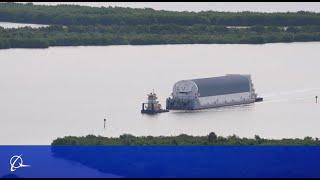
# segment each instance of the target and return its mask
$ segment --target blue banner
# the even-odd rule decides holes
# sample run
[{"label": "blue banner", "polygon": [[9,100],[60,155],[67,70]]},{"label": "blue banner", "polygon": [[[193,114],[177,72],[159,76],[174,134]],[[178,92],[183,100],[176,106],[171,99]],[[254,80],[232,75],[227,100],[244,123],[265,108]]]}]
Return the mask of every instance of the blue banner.
[{"label": "blue banner", "polygon": [[224,177],[228,178],[237,177],[320,177],[320,146],[0,146],[0,177]]}]

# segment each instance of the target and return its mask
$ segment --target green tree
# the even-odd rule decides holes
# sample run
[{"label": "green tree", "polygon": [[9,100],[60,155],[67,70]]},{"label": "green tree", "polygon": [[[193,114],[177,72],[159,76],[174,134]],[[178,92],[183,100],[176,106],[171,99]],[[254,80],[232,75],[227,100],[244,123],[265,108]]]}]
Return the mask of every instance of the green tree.
[{"label": "green tree", "polygon": [[218,142],[217,141],[217,136],[214,132],[210,132],[212,133],[209,133],[208,138],[208,142],[213,144],[214,143]]}]

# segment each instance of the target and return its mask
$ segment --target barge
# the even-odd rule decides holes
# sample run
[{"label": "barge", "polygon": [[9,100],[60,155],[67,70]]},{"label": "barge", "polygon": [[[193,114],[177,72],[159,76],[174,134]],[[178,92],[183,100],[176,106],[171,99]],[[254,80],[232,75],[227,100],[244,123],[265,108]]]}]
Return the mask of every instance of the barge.
[{"label": "barge", "polygon": [[174,84],[172,93],[172,97],[167,98],[166,103],[166,109],[171,110],[194,110],[211,108],[234,105],[246,104],[263,101],[263,98],[257,96],[251,79],[251,75],[230,74],[223,76],[198,79],[184,80],[179,81]]}]

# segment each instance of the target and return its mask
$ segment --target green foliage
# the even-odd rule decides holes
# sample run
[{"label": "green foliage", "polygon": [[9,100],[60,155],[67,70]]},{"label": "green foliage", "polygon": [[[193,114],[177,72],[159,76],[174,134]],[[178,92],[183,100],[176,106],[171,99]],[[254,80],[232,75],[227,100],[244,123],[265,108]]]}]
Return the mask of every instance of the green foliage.
[{"label": "green foliage", "polygon": [[28,27],[13,29],[0,29],[0,48],[45,48],[51,46],[67,46],[90,45],[140,45],[163,44],[221,44],[225,43],[234,44],[258,44],[278,42],[295,42],[320,41],[320,26],[296,27],[300,31],[291,31],[293,27],[288,30],[278,27],[263,27],[259,26],[245,29],[233,29],[220,26],[210,25],[209,26],[203,25],[186,26],[174,25],[164,25],[154,24],[152,25],[120,26],[116,25],[112,26],[105,26],[101,25],[91,26],[63,26],[57,25],[35,29]]},{"label": "green foliage", "polygon": [[58,138],[53,141],[51,145],[320,145],[320,142],[318,138],[306,137],[303,139],[294,138],[296,139],[269,139],[261,138],[256,134],[253,139],[247,138],[241,138],[236,135],[226,137],[218,136],[212,131],[209,135],[205,136],[192,136],[183,134],[176,136],[159,136],[155,137],[151,136],[142,136],[138,137],[128,134],[123,134],[117,138],[113,138],[98,136],[90,135],[83,137],[79,137],[69,136],[62,138]]},{"label": "green foliage", "polygon": [[[211,11],[201,12],[187,12],[157,11],[149,8],[143,9],[124,8],[114,7],[90,7],[74,5],[65,5],[51,6],[16,3],[0,3],[0,21],[47,24],[51,26],[37,29],[27,27],[15,29],[8,29],[0,28],[0,49],[11,48],[46,48],[50,46],[106,45],[140,45],[163,44],[223,44],[227,43],[234,44],[258,44],[280,42],[295,42],[320,41],[320,14],[311,12],[283,13],[234,12],[215,12]],[[240,28],[237,26],[244,26],[247,28]],[[227,28],[232,25],[235,28]]]},{"label": "green foliage", "polygon": [[214,132],[210,132],[212,133],[209,133],[208,138],[208,143],[212,144],[210,143],[216,143],[217,141],[217,136]]},{"label": "green foliage", "polygon": [[49,24],[78,25],[95,25],[99,24],[106,25],[136,25],[165,24],[173,24],[190,26],[195,24],[232,26],[247,26],[258,25],[269,26],[271,25],[280,26],[320,25],[320,18],[319,13],[307,12],[289,13],[270,13],[248,12],[216,12],[212,11],[194,12],[157,11],[150,8],[140,9],[113,7],[91,7],[75,5],[60,5],[56,6],[34,5],[31,3],[24,4],[20,3],[0,3],[0,21],[20,22],[31,23]]}]

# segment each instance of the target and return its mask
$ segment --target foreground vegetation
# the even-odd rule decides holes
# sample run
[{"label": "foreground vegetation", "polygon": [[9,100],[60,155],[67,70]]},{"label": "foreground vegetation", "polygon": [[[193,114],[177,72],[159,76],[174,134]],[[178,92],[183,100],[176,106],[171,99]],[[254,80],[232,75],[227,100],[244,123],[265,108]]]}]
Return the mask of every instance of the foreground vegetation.
[{"label": "foreground vegetation", "polygon": [[53,141],[51,145],[320,145],[320,141],[318,138],[306,137],[303,139],[296,138],[294,139],[268,139],[262,138],[257,135],[254,136],[254,138],[241,138],[235,135],[230,136],[226,137],[218,136],[212,131],[209,135],[205,136],[192,136],[184,134],[177,136],[160,136],[156,137],[150,136],[142,136],[138,137],[128,134],[121,135],[117,138],[111,138],[99,136],[90,135],[83,137],[79,137],[69,136],[62,138],[58,138]]},{"label": "foreground vegetation", "polygon": [[[185,12],[157,11],[149,8],[144,9],[101,7],[102,8],[71,5],[66,5],[50,6],[15,3],[0,3],[0,21],[47,24],[50,27],[43,27],[38,29],[27,27],[15,29],[5,29],[0,27],[0,49],[11,48],[46,48],[52,46],[104,45],[139,45],[162,44],[223,44],[227,43],[232,44],[258,44],[280,42],[295,42],[320,41],[320,13],[305,12],[287,13],[227,12],[215,12],[211,11],[201,12]],[[238,26],[247,26],[243,28],[238,28]]]}]

